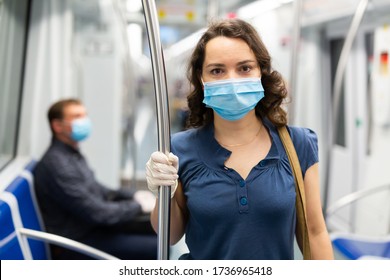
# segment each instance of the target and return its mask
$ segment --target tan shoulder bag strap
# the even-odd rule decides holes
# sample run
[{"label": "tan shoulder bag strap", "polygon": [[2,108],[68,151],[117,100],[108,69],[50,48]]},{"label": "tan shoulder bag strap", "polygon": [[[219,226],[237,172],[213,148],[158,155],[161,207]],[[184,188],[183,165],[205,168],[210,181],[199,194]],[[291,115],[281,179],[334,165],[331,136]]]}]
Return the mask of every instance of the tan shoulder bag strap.
[{"label": "tan shoulder bag strap", "polygon": [[311,254],[310,247],[307,224],[306,215],[306,205],[304,185],[302,174],[298,157],[292,141],[287,129],[286,126],[283,126],[278,128],[279,135],[286,151],[293,173],[295,181],[296,195],[296,213],[297,217],[296,228],[296,234],[297,242],[299,246],[305,260],[311,259]]}]

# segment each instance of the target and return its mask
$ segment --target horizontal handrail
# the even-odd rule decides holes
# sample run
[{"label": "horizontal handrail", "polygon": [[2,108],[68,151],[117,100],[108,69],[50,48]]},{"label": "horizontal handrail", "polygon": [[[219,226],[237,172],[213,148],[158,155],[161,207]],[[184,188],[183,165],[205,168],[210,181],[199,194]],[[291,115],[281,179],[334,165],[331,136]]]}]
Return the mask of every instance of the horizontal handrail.
[{"label": "horizontal handrail", "polygon": [[66,248],[85,254],[96,259],[107,260],[119,260],[119,259],[111,255],[99,250],[92,247],[71,239],[56,235],[45,232],[24,228],[18,228],[17,231],[21,236],[26,237],[37,240],[44,241]]},{"label": "horizontal handrail", "polygon": [[331,240],[342,239],[346,239],[350,240],[366,242],[377,243],[390,243],[390,235],[380,236],[372,236],[359,234],[342,232],[333,232],[329,234]]},{"label": "horizontal handrail", "polygon": [[338,210],[342,208],[355,201],[381,191],[388,189],[390,189],[390,185],[384,185],[380,186],[355,192],[354,192],[343,197],[337,201],[326,210],[326,214],[328,218],[330,216],[332,215]]}]

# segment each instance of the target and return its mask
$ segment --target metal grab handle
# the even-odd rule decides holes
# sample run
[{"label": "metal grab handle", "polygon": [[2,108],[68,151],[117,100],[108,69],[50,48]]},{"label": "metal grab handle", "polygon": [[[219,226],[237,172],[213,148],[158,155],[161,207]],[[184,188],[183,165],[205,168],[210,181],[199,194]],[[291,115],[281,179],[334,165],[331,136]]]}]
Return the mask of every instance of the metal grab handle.
[{"label": "metal grab handle", "polygon": [[61,247],[69,249],[97,259],[106,260],[119,260],[118,258],[107,253],[90,246],[68,238],[61,236],[45,232],[30,229],[26,228],[18,228],[17,231],[22,237],[25,248],[29,248],[28,242],[27,238],[31,239],[46,242],[57,245]]},{"label": "metal grab handle", "polygon": [[[170,124],[167,87],[166,82],[166,76],[159,30],[159,26],[156,6],[154,0],[142,0],[147,31],[149,42],[153,72],[156,101],[157,117],[158,139],[158,150],[166,154],[170,153]],[[158,201],[159,205],[158,224],[158,260],[169,260],[169,239],[170,201],[171,191],[169,186],[160,186],[159,191],[159,196]]]},{"label": "metal grab handle", "polygon": [[345,196],[344,196],[338,200],[326,210],[326,214],[328,218],[329,217],[335,213],[335,212],[344,207],[356,201],[374,194],[384,190],[390,190],[390,185],[382,185],[380,186],[371,188],[358,191],[349,194]]}]

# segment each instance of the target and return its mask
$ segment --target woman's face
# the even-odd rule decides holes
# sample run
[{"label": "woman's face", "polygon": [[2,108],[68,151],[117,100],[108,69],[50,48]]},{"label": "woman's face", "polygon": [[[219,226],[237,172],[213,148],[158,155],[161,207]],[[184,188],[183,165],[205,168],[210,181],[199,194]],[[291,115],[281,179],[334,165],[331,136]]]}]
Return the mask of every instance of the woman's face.
[{"label": "woman's face", "polygon": [[205,59],[202,68],[202,76],[203,82],[209,82],[211,81],[238,78],[261,77],[261,70],[257,62],[255,55],[246,42],[241,39],[220,36],[210,40],[206,45],[205,52]]}]

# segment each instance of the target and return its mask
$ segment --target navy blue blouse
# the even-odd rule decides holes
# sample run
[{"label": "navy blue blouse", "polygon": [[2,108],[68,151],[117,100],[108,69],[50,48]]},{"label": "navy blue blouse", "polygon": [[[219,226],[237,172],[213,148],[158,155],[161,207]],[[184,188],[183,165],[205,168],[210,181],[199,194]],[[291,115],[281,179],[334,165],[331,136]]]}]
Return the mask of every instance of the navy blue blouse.
[{"label": "navy blue blouse", "polygon": [[[172,152],[179,157],[179,178],[183,186],[189,212],[189,217],[186,229],[186,243],[189,249],[189,253],[181,256],[181,259],[293,259],[294,255],[293,246],[296,214],[295,209],[295,189],[293,177],[289,162],[276,128],[267,120],[262,120],[272,137],[272,144],[267,156],[252,169],[245,181],[234,169],[228,168],[224,165],[231,152],[220,145],[214,138],[214,126],[210,125],[197,129],[192,129],[177,133],[172,138]],[[289,127],[289,131],[299,158],[303,175],[309,167],[318,162],[318,154],[317,135],[307,128]]]}]

